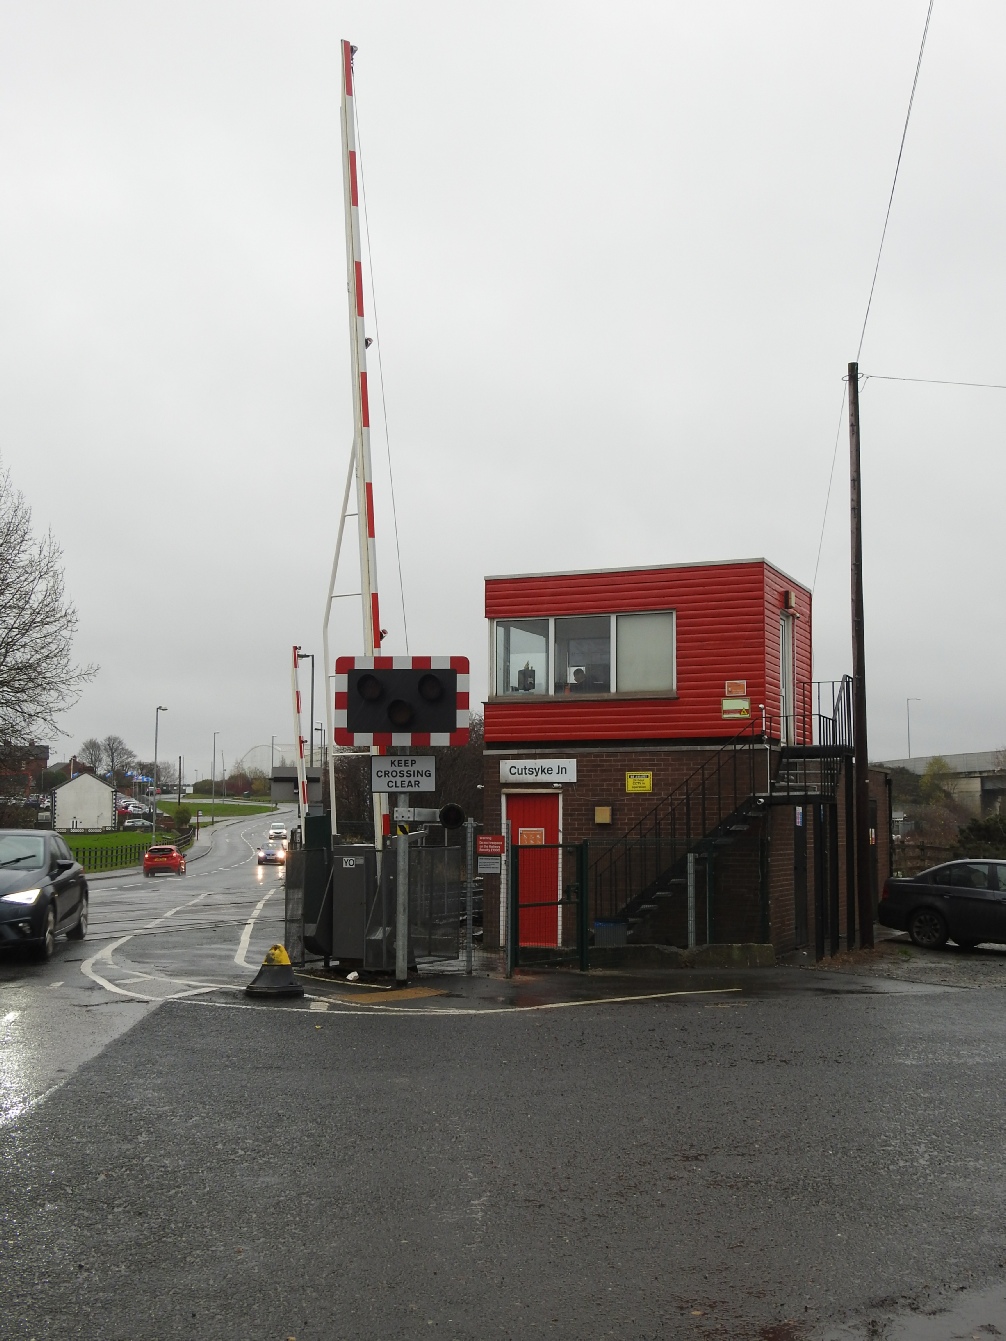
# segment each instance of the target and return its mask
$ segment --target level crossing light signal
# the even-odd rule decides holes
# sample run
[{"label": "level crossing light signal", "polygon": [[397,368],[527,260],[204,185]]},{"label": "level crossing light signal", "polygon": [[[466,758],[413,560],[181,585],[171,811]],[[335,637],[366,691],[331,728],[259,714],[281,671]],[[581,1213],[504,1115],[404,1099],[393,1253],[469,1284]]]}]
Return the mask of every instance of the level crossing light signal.
[{"label": "level crossing light signal", "polygon": [[456,746],[468,743],[469,661],[463,657],[343,657],[336,658],[334,742],[341,745],[409,746]]}]

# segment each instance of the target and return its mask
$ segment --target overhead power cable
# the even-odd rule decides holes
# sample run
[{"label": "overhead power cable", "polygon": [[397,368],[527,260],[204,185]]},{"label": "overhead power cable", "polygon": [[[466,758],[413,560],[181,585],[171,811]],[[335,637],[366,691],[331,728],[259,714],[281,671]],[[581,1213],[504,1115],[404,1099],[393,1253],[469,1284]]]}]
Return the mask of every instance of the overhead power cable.
[{"label": "overhead power cable", "polygon": [[[875,289],[904,149],[934,4],[934,0],[929,0],[926,18],[898,153],[879,246],[857,349],[857,362],[860,357]],[[838,431],[835,440],[823,513],[812,588],[812,593],[816,586],[833,483],[846,397],[846,388],[843,388],[842,408],[840,412]]]},{"label": "overhead power cable", "polygon": [[857,351],[857,362],[861,353],[879,270],[885,240],[892,209],[894,196],[904,149],[932,13],[935,0],[929,0],[929,4],[921,42],[900,144],[877,257],[872,279]]},{"label": "overhead power cable", "polygon": [[825,503],[820,532],[812,585],[812,594],[816,588],[816,583],[821,559],[826,520],[828,512],[833,484],[838,448],[843,425],[847,391],[847,383],[843,378],[843,391],[839,414]]},{"label": "overhead power cable", "polygon": [[920,384],[927,384],[951,386],[970,388],[997,389],[1006,390],[1006,384],[994,384],[981,382],[963,381],[948,379],[921,378],[874,374],[861,374],[861,381],[880,380]]}]

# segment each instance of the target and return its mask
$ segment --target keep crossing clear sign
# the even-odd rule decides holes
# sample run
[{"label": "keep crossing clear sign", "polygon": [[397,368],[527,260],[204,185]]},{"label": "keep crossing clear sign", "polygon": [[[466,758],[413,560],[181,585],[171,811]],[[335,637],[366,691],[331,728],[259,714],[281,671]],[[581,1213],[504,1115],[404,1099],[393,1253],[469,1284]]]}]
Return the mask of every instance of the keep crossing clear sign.
[{"label": "keep crossing clear sign", "polygon": [[431,792],[436,790],[435,756],[398,755],[394,756],[372,756],[372,791],[386,793]]}]

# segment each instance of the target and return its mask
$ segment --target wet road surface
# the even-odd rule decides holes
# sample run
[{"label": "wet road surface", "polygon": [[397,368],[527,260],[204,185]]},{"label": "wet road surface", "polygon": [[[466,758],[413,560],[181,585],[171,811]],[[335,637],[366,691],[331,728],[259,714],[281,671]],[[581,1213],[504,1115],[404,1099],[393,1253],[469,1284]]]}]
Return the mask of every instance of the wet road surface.
[{"label": "wet road surface", "polygon": [[0,1126],[17,1117],[166,997],[221,988],[239,993],[273,940],[282,938],[282,872],[255,864],[255,846],[276,817],[270,814],[223,825],[214,835],[209,853],[188,863],[187,876],[144,878],[140,872],[90,879],[89,936],[83,943],[59,938],[53,959],[42,965],[15,951],[0,953]]},{"label": "wet road surface", "polygon": [[312,970],[303,1002],[258,1004],[240,993],[278,930],[282,901],[272,869],[259,876],[250,848],[264,825],[220,832],[217,848],[183,880],[95,882],[93,935],[44,967],[0,965],[3,1013],[20,1008],[3,1066],[8,1119],[1,1131],[0,1336],[125,1341],[369,1338],[584,1337],[866,1341],[1006,1334],[1006,1145],[1001,1114],[1006,1084],[1006,993],[797,970],[422,980],[404,994],[345,985]]}]

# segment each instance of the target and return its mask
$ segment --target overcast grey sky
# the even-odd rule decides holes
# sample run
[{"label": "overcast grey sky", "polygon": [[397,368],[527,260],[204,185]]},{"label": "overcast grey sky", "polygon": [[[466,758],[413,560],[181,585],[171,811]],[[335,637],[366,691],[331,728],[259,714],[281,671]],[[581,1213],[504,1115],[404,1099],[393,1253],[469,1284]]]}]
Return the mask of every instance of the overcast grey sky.
[{"label": "overcast grey sky", "polygon": [[[320,651],[320,623],[351,433],[339,129],[338,39],[353,40],[378,318],[372,368],[383,358],[411,652],[468,653],[479,696],[486,683],[484,574],[766,556],[806,584],[812,581],[847,362],[854,359],[926,11],[926,0],[657,3],[316,3],[310,0],[4,0],[0,17],[0,449],[41,526],[59,536],[80,618],[79,657],[102,670],[65,722],[69,744],[114,731],[149,756],[155,705],[168,704],[160,748],[205,774],[215,728],[229,761],[272,734],[290,740],[289,645]],[[911,694],[914,753],[990,748],[1006,741],[999,673],[1006,657],[1002,588],[1005,393],[869,381],[862,396],[871,754],[905,753],[905,698]],[[991,0],[937,0],[861,364],[864,372],[1006,383],[1005,8]],[[815,599],[816,676],[849,670],[847,437],[844,423]],[[383,433],[374,431],[380,584],[388,651],[405,651]],[[356,613],[335,647],[358,650]]]}]

